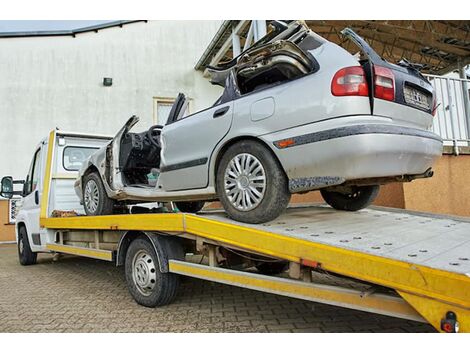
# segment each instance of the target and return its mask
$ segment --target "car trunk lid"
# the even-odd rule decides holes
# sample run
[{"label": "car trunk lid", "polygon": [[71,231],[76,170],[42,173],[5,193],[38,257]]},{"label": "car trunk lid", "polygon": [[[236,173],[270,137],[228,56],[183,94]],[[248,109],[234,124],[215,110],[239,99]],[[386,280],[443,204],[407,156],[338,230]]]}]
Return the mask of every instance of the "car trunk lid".
[{"label": "car trunk lid", "polygon": [[[387,117],[423,127],[429,127],[431,120],[431,115],[434,109],[434,91],[432,86],[428,80],[419,72],[419,66],[410,63],[406,61],[401,61],[398,65],[387,62],[376,53],[369,44],[352,30],[346,27],[341,33],[347,38],[353,41],[361,50],[366,59],[360,61],[365,70],[368,77],[368,83],[371,88],[369,91],[371,103],[371,109],[373,114]],[[417,109],[416,114],[409,114],[410,110],[405,108]],[[399,104],[395,106],[388,104],[391,102]]]}]

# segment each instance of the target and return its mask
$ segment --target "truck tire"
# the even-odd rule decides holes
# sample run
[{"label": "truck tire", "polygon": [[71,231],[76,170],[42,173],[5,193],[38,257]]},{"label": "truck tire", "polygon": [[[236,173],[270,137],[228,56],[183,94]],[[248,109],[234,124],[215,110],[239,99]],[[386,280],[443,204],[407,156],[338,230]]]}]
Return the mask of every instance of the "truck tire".
[{"label": "truck tire", "polygon": [[270,221],[279,216],[286,208],[290,200],[291,195],[288,188],[288,181],[284,171],[275,157],[263,144],[250,140],[244,140],[230,146],[222,156],[217,169],[216,182],[218,196],[226,212],[232,219],[247,223],[262,223]]},{"label": "truck tire", "polygon": [[193,201],[191,202],[175,202],[175,204],[179,211],[187,213],[196,213],[203,209],[205,202],[203,201]]},{"label": "truck tire", "polygon": [[21,265],[31,265],[36,264],[37,260],[37,253],[32,252],[27,235],[26,227],[22,226],[19,228],[18,239],[18,250],[19,260]]},{"label": "truck tire", "polygon": [[370,186],[352,186],[352,191],[349,193],[343,193],[331,191],[324,189],[320,190],[322,196],[326,203],[335,209],[339,210],[350,211],[356,211],[364,208],[371,204],[374,201],[378,194],[380,186],[378,185],[374,185]]},{"label": "truck tire", "polygon": [[125,261],[125,274],[128,288],[130,293],[138,304],[148,307],[155,307],[169,304],[176,296],[179,283],[179,279],[178,275],[171,273],[162,273],[160,270],[159,259],[152,244],[147,239],[141,238],[137,238],[131,242],[127,251]]},{"label": "truck tire", "polygon": [[104,215],[108,215],[113,214],[115,204],[114,200],[108,197],[100,176],[96,172],[92,172],[84,176],[83,181],[83,203],[86,214],[90,216]]}]

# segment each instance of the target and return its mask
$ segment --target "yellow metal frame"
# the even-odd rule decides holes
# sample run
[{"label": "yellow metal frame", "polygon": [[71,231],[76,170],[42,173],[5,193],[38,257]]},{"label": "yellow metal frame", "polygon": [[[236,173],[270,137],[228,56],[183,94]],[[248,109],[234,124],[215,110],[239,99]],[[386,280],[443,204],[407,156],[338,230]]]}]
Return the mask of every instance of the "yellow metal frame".
[{"label": "yellow metal frame", "polygon": [[170,260],[169,265],[170,272],[207,280],[261,291],[276,294],[333,305],[376,313],[418,321],[425,321],[412,307],[401,298],[377,294],[364,295],[360,291],[332,286],[307,283],[301,281],[243,272],[212,267],[185,262],[180,261]]},{"label": "yellow metal frame", "polygon": [[69,254],[86,257],[103,260],[108,261],[113,261],[113,255],[112,251],[103,250],[87,248],[66,245],[54,244],[47,244],[46,247],[49,250],[57,252]]},{"label": "yellow metal frame", "polygon": [[48,149],[46,163],[46,168],[45,172],[44,181],[43,191],[41,199],[41,204],[40,219],[48,217],[49,196],[50,190],[51,178],[53,163],[53,158],[55,147],[56,134],[55,130],[52,130],[49,135],[48,144]]},{"label": "yellow metal frame", "polygon": [[155,214],[121,215],[90,217],[48,218],[48,208],[52,167],[56,133],[52,130],[49,140],[45,181],[41,202],[40,226],[54,229],[159,231],[164,232],[188,233],[227,245],[299,263],[306,261],[319,263],[325,270],[388,287],[394,289],[430,322],[434,326],[438,329],[444,311],[451,310],[456,312],[461,326],[461,330],[470,332],[470,277],[463,275],[373,255],[258,230],[245,226],[236,225],[187,214]]}]

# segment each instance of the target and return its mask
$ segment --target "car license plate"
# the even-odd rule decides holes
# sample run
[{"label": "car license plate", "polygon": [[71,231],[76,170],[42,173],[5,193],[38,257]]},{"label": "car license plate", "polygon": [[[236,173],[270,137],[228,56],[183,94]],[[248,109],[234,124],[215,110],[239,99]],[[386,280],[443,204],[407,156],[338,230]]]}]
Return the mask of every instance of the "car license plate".
[{"label": "car license plate", "polygon": [[410,105],[423,109],[427,110],[431,109],[431,106],[430,97],[426,95],[426,94],[416,89],[406,86],[405,85],[404,92],[404,97],[407,104]]}]

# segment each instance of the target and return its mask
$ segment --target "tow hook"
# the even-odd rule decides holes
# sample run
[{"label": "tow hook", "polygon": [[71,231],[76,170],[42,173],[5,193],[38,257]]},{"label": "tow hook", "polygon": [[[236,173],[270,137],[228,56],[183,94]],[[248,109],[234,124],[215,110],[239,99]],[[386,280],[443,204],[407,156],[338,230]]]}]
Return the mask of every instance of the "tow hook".
[{"label": "tow hook", "polygon": [[459,324],[457,320],[457,317],[455,313],[449,310],[446,314],[445,318],[441,319],[441,330],[448,333],[457,333],[459,330]]}]

